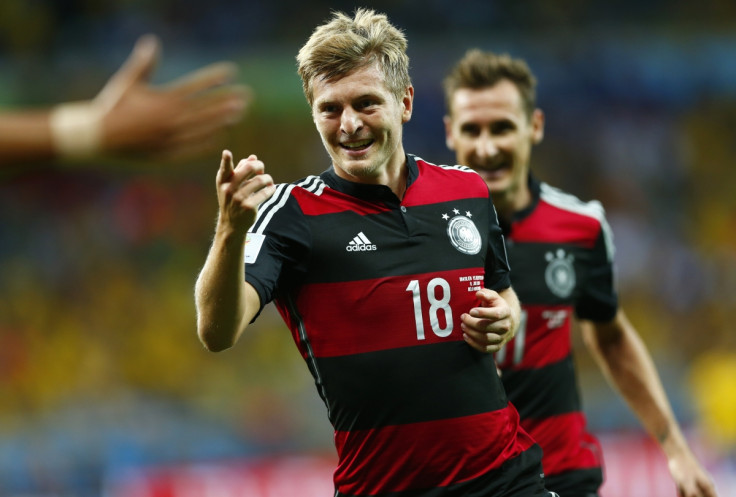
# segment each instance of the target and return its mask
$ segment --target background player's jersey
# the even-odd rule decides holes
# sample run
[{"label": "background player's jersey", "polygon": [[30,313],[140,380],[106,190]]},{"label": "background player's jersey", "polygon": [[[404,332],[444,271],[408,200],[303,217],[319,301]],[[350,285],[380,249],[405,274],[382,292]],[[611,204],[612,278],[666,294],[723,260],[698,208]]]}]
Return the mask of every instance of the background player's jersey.
[{"label": "background player's jersey", "polygon": [[509,287],[508,265],[500,229],[484,181],[468,168],[436,166],[408,155],[408,187],[401,202],[387,186],[358,184],[340,179],[332,169],[290,185],[279,185],[273,197],[261,206],[246,245],[246,280],[256,288],[263,304],[274,300],[313,376],[334,428],[339,461],[334,478],[339,496],[394,494],[423,490],[422,495],[488,495],[508,484],[499,466],[535,445],[518,426],[518,415],[503,392],[491,355],[479,353],[463,341],[459,316],[478,304],[474,293],[484,285],[497,290]]},{"label": "background player's jersey", "polygon": [[[544,452],[543,466],[548,480],[564,473],[565,481],[595,492],[602,481],[600,448],[597,440],[586,431],[586,421],[582,412],[572,354],[571,317],[574,313],[581,318],[597,321],[608,321],[614,318],[618,306],[613,279],[613,247],[611,234],[601,205],[598,201],[584,202],[549,185],[530,179],[530,186],[534,200],[531,206],[515,216],[511,225],[504,227],[513,286],[522,304],[522,323],[516,337],[495,355],[508,397],[518,410],[525,430],[541,445]],[[561,492],[550,483],[549,488]]]}]

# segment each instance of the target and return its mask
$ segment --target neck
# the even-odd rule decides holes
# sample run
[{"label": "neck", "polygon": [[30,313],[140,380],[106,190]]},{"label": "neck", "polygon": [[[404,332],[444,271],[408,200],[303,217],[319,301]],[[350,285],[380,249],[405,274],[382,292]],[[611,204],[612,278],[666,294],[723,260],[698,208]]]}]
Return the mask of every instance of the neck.
[{"label": "neck", "polygon": [[509,224],[512,220],[514,214],[528,207],[532,202],[532,196],[530,190],[526,183],[516,192],[508,191],[497,192],[492,194],[494,206],[500,219]]}]

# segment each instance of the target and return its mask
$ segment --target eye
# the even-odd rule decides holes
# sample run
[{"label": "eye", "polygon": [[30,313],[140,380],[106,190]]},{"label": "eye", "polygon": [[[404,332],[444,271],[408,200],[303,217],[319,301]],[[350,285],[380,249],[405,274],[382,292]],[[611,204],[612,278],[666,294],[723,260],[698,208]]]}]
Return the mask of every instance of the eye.
[{"label": "eye", "polygon": [[461,134],[470,137],[477,137],[480,133],[480,126],[473,123],[464,123],[460,128]]},{"label": "eye", "polygon": [[371,107],[377,104],[377,102],[371,99],[364,99],[360,101],[359,101],[357,105],[356,106],[357,109],[359,109],[363,110]]},{"label": "eye", "polygon": [[323,103],[318,106],[319,113],[327,115],[334,115],[340,111],[339,105],[330,103]]},{"label": "eye", "polygon": [[491,128],[491,132],[495,135],[500,135],[508,133],[513,131],[517,128],[513,122],[506,120],[494,122]]}]

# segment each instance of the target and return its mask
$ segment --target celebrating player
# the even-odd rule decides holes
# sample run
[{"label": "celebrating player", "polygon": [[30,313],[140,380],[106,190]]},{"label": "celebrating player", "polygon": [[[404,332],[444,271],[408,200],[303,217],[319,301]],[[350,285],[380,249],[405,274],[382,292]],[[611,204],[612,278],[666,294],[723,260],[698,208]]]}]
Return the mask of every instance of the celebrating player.
[{"label": "celebrating player", "polygon": [[231,154],[225,150],[217,177],[219,216],[213,242],[196,286],[199,337],[210,351],[231,347],[266,303],[274,300],[309,368],[334,428],[339,461],[334,476],[336,496],[547,496],[541,473],[541,451],[518,425],[518,415],[504,395],[491,353],[512,337],[518,318],[518,301],[510,283],[503,242],[488,189],[479,175],[465,167],[440,167],[403,151],[402,129],[412,116],[414,91],[409,78],[405,36],[382,15],[360,8],[353,19],[340,12],[315,30],[296,58],[312,117],[333,164],[323,174],[276,186],[254,154],[234,166]]},{"label": "celebrating player", "polygon": [[455,66],[444,80],[447,109],[445,120],[447,146],[455,151],[457,163],[472,167],[486,180],[504,231],[514,286],[522,303],[523,319],[518,335],[495,355],[507,394],[521,415],[522,425],[543,448],[546,486],[563,497],[595,497],[602,482],[600,446],[595,438],[586,431],[586,421],[581,409],[571,347],[571,318],[577,316],[585,341],[600,366],[666,454],[671,473],[681,497],[713,497],[716,493],[711,479],[692,454],[675,419],[652,360],[639,335],[618,304],[613,281],[613,248],[610,230],[599,201],[584,202],[534,178],[530,173],[530,150],[543,139],[544,115],[536,106],[536,81],[525,61],[472,49]]}]

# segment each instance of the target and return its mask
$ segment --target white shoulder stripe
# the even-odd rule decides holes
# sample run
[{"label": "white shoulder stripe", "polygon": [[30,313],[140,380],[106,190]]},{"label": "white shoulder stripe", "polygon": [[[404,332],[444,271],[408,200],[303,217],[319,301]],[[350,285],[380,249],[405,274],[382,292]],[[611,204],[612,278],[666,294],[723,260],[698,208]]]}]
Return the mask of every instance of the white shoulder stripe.
[{"label": "white shoulder stripe", "polygon": [[540,196],[546,202],[558,208],[596,219],[600,223],[603,234],[609,261],[613,260],[615,248],[613,242],[613,233],[607,221],[604,208],[600,202],[596,200],[585,202],[573,195],[563,191],[546,183],[540,183]]},{"label": "white shoulder stripe", "polygon": [[296,183],[289,184],[285,183],[276,185],[276,189],[274,193],[270,198],[259,205],[256,219],[249,231],[255,233],[262,234],[266,227],[277,211],[285,205],[294,188],[299,187],[319,196],[327,186],[325,182],[318,176],[311,175]]},{"label": "white shoulder stripe", "polygon": [[249,231],[260,234],[262,234],[266,226],[276,212],[285,204],[289,197],[291,192],[291,191],[295,186],[294,184],[277,184],[275,193],[271,197],[259,206],[255,222]]},{"label": "white shoulder stripe", "polygon": [[456,170],[464,172],[469,172],[476,173],[473,169],[466,166],[460,165],[456,165],[452,166],[448,165],[438,165],[425,160],[418,156],[414,156],[416,160],[421,161],[432,166],[438,167],[444,169],[452,170]]}]

